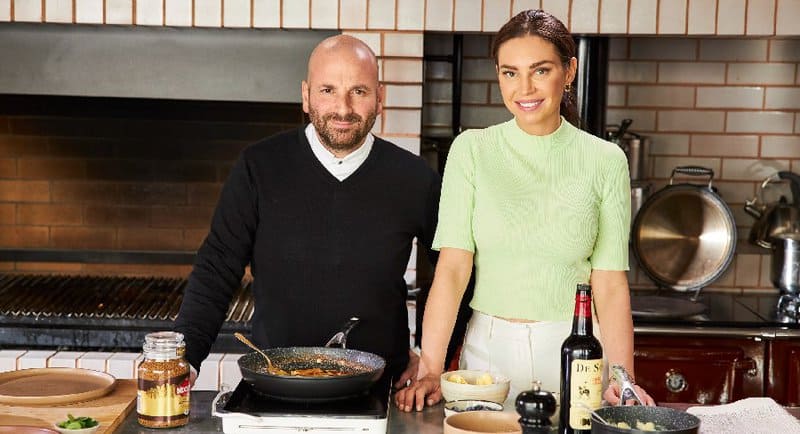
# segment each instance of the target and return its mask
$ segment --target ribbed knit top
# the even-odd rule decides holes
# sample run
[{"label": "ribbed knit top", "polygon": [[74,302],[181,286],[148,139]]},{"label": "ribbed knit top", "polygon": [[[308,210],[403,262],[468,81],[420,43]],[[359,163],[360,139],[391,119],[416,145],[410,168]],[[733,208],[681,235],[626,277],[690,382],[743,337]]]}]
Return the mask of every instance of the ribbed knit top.
[{"label": "ribbed knit top", "polygon": [[630,182],[625,155],[619,147],[578,129],[562,118],[561,126],[549,136],[532,136],[520,129],[514,120],[479,130],[469,130],[458,136],[451,146],[445,169],[434,248],[451,247],[475,252],[476,285],[471,307],[488,315],[534,320],[567,320],[572,317],[576,284],[588,282],[592,269],[627,270],[630,215]]}]

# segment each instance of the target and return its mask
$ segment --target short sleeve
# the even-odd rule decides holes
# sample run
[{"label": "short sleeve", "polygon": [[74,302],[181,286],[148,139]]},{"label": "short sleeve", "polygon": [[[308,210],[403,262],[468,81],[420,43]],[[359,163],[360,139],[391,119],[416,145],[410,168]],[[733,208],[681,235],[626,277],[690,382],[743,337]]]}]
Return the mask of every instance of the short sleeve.
[{"label": "short sleeve", "polygon": [[445,167],[439,207],[438,222],[432,248],[439,251],[442,247],[463,249],[475,253],[475,244],[472,227],[475,188],[474,181],[474,161],[472,153],[472,144],[479,135],[472,131],[466,131],[457,137],[451,145]]},{"label": "short sleeve", "polygon": [[599,206],[598,232],[594,248],[590,260],[593,269],[620,271],[628,270],[628,260],[629,254],[628,243],[630,232],[630,182],[627,161],[621,152],[613,154],[613,159],[609,159],[609,166],[607,171],[602,171],[606,174],[602,190],[602,196]]}]

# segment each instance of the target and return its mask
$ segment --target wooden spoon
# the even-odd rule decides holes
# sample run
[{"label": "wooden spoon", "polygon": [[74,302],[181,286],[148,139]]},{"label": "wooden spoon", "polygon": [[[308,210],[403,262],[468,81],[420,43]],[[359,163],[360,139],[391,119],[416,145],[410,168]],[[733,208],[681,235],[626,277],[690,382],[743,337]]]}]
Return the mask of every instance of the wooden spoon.
[{"label": "wooden spoon", "polygon": [[263,356],[267,363],[267,372],[273,375],[287,375],[286,371],[283,370],[273,365],[273,364],[267,355],[263,351],[253,344],[250,340],[240,333],[236,332],[234,334],[237,339]]}]

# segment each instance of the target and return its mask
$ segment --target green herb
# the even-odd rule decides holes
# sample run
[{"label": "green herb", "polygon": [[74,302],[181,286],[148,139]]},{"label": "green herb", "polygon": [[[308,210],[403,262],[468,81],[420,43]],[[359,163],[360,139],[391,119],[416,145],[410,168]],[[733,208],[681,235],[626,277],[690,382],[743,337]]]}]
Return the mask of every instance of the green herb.
[{"label": "green herb", "polygon": [[66,429],[75,429],[75,430],[93,427],[98,425],[100,423],[98,421],[90,417],[83,416],[75,418],[72,414],[68,414],[68,420],[60,422],[57,425],[58,427]]}]

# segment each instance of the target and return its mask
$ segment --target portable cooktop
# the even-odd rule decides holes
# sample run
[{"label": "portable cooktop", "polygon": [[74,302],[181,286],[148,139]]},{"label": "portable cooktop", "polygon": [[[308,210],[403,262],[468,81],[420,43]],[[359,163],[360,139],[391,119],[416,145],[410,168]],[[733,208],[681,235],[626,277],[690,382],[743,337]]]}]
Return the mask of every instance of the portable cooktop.
[{"label": "portable cooktop", "polygon": [[391,378],[384,377],[377,382],[364,394],[356,397],[326,402],[303,403],[282,401],[266,397],[255,392],[251,386],[242,380],[233,392],[220,392],[212,405],[212,415],[222,418],[224,434],[242,434],[276,432],[342,433],[352,432],[365,433],[387,433]]}]

